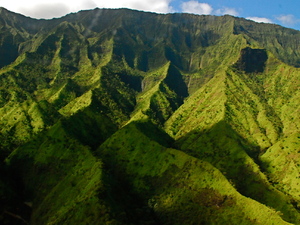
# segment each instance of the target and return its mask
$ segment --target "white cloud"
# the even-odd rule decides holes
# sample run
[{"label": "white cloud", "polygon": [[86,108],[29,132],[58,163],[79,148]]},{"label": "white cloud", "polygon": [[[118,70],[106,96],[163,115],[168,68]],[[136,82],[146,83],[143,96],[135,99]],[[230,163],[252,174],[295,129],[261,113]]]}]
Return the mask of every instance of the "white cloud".
[{"label": "white cloud", "polygon": [[268,19],[269,18],[259,17],[247,17],[246,19],[252,20],[256,22],[263,23],[273,23],[272,20]]},{"label": "white cloud", "polygon": [[184,2],[181,4],[182,12],[197,14],[211,14],[213,10],[212,6],[206,3],[201,3],[197,1],[193,1]]},{"label": "white cloud", "polygon": [[219,9],[215,11],[215,14],[218,15],[224,15],[228,14],[227,15],[237,16],[240,14],[235,10],[237,9],[225,7],[220,9]]},{"label": "white cloud", "polygon": [[171,12],[173,11],[171,6],[170,5],[171,0],[142,0],[144,1],[138,0],[94,0],[94,1],[99,8],[128,8],[140,10],[147,11],[162,13],[166,13]]},{"label": "white cloud", "polygon": [[34,6],[30,7],[25,7],[23,6],[19,8],[13,9],[7,8],[10,10],[21,13],[21,14],[35,18],[48,18],[59,17],[63,15],[68,14],[70,11],[68,6],[62,3],[50,4],[52,3],[41,3],[43,4],[38,4]]},{"label": "white cloud", "polygon": [[278,20],[284,25],[293,25],[299,22],[299,20],[294,17],[296,16],[290,14],[286,15],[281,15],[275,18]]},{"label": "white cloud", "polygon": [[41,1],[37,0],[0,0],[0,6],[4,7],[12,11],[36,18],[48,18],[59,17],[67,14],[71,12],[76,12],[80,10],[88,9],[92,9],[97,7],[102,8],[128,8],[146,11],[161,13],[166,13],[173,12],[172,8],[170,5],[171,0],[111,0],[63,0],[65,1],[57,0],[45,0]]},{"label": "white cloud", "polygon": [[184,2],[181,5],[182,12],[197,14],[202,14],[209,15],[207,14],[223,15],[227,14],[229,15],[238,16],[239,13],[233,8],[225,7],[215,10],[213,10],[213,8],[210,4],[206,3],[201,3],[197,1],[191,0],[192,1]]}]

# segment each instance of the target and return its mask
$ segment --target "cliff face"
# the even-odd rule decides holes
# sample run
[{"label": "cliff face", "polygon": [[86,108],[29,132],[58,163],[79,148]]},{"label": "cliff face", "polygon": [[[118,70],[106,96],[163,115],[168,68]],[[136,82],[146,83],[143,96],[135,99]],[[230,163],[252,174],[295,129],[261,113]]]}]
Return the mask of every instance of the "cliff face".
[{"label": "cliff face", "polygon": [[300,32],[271,24],[260,24],[240,18],[174,14],[165,15],[121,9],[99,9],[83,11],[54,20],[35,20],[0,8],[0,132],[1,173],[0,188],[1,213],[0,218],[1,224],[141,224],[273,224],[300,223],[299,209],[300,199],[299,178],[300,120],[299,105],[300,51],[299,46]]}]

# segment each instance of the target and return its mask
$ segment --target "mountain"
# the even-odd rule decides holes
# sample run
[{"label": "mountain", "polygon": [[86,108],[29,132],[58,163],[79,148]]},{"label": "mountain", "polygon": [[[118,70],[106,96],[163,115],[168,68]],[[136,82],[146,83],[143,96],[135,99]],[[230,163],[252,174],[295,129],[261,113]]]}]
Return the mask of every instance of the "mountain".
[{"label": "mountain", "polygon": [[157,14],[124,9],[98,9],[82,11],[51,20],[37,20],[0,8],[0,175],[0,224],[30,224],[34,225],[57,224],[300,224],[300,65],[300,32],[273,24],[264,24],[230,16],[216,16],[181,14]]}]

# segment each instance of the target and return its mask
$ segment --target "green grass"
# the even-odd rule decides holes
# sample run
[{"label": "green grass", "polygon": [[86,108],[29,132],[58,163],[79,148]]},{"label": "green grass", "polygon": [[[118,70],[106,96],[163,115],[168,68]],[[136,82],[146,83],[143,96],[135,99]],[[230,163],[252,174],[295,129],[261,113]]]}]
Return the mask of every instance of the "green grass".
[{"label": "green grass", "polygon": [[295,201],[297,208],[299,208],[300,197],[299,194],[299,169],[300,163],[299,158],[300,154],[299,153],[300,137],[299,133],[295,133],[284,138],[279,141],[267,150],[260,158],[262,162],[262,166],[270,180],[277,188],[291,196]]},{"label": "green grass", "polygon": [[[299,32],[270,24],[259,24],[239,18],[228,16],[219,17],[182,14],[165,15],[144,13],[125,9],[118,10],[98,9],[91,11],[84,11],[54,20],[34,20],[1,9],[0,13],[1,21],[0,55],[7,56],[0,62],[0,155],[7,165],[0,164],[0,173],[10,175],[0,180],[0,196],[8,195],[14,204],[3,204],[1,210],[13,209],[12,205],[25,201],[33,203],[31,224],[248,224],[276,224],[299,223],[299,115],[299,47]],[[18,191],[9,191],[13,180],[22,181]],[[20,193],[26,194],[15,201]],[[6,219],[0,216],[0,223]]]},{"label": "green grass", "polygon": [[93,156],[87,147],[84,146],[74,139],[69,138],[67,134],[58,123],[47,132],[42,138],[38,138],[21,147],[14,151],[7,161],[11,168],[22,176],[25,187],[25,200],[32,203],[34,207],[31,218],[31,224],[75,224],[73,223],[88,224],[92,223],[97,224],[109,223],[115,219],[111,218],[109,207],[103,199],[99,199],[99,194],[105,191],[103,180],[102,161]]},{"label": "green grass", "polygon": [[[269,208],[251,199],[240,195],[222,173],[209,163],[190,156],[180,151],[160,145],[147,135],[139,127],[139,122],[132,122],[117,132],[103,144],[98,150],[98,156],[103,158],[104,163],[117,175],[117,179],[122,179],[124,183],[129,183],[130,189],[141,198],[153,209],[156,215],[163,224],[200,223],[213,223],[220,224],[224,223],[243,224],[268,223],[285,224],[277,213]],[[151,135],[163,136],[160,132],[152,128]]]}]

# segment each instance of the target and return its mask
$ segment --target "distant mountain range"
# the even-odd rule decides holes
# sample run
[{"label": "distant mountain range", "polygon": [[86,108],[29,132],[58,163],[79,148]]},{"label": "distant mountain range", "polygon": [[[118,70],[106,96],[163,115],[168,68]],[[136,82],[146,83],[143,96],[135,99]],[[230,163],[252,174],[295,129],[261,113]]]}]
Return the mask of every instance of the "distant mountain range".
[{"label": "distant mountain range", "polygon": [[123,9],[98,9],[80,12],[49,20],[37,20],[0,8],[0,224],[14,224],[48,225],[69,224],[135,224],[139,225],[162,224],[300,224],[300,32],[272,24],[264,24],[230,16],[214,16],[183,14],[156,14]]}]

